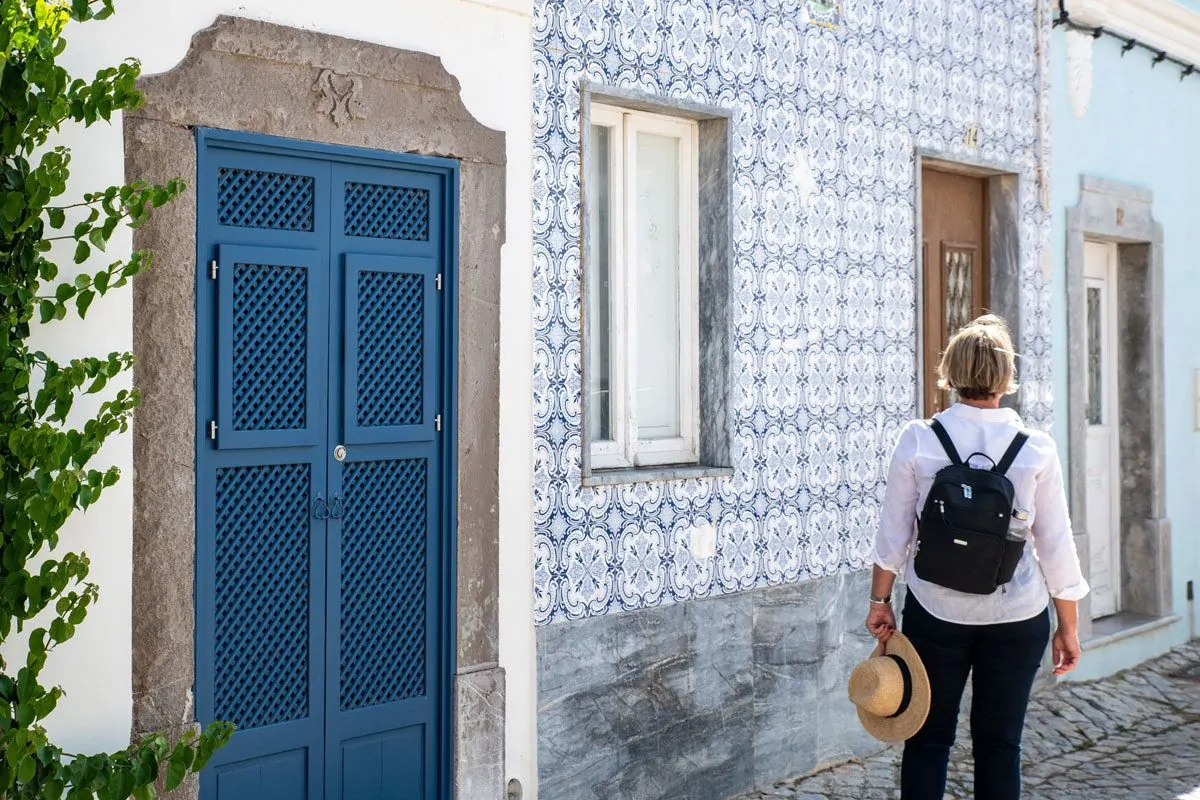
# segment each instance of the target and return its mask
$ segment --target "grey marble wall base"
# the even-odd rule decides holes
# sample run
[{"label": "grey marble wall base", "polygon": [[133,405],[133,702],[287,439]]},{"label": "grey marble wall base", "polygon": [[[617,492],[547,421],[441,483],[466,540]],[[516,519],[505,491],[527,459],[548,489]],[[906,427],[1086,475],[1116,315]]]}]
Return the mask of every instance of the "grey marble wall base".
[{"label": "grey marble wall base", "polygon": [[466,723],[455,726],[454,733],[454,795],[457,800],[500,800],[505,782],[505,673],[502,668],[494,667],[458,675],[455,682],[455,718]]},{"label": "grey marble wall base", "polygon": [[826,764],[877,751],[883,746],[864,733],[844,690],[852,666],[869,653],[873,642],[862,626],[870,575],[861,573],[547,626],[538,631],[539,709],[539,796],[545,800],[721,800],[756,787],[765,787]]}]

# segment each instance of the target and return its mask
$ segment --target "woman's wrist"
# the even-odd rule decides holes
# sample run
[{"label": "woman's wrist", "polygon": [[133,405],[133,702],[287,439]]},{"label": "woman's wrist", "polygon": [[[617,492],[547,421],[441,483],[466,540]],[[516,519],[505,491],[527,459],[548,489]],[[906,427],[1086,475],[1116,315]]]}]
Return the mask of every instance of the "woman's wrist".
[{"label": "woman's wrist", "polygon": [[1078,605],[1076,601],[1068,601],[1055,598],[1054,601],[1057,623],[1059,632],[1071,635],[1077,635],[1078,613]]},{"label": "woman's wrist", "polygon": [[875,564],[873,571],[870,594],[872,604],[890,604],[896,575]]}]

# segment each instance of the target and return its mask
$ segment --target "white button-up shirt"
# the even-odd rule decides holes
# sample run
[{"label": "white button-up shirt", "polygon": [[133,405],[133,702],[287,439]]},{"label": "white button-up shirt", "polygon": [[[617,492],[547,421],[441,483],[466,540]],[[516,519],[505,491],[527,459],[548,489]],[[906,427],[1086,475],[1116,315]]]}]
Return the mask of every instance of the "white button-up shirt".
[{"label": "white button-up shirt", "polygon": [[[1007,473],[1015,489],[1015,506],[1030,512],[1031,537],[1012,580],[990,595],[970,595],[922,581],[911,567],[917,532],[916,524],[936,472],[951,463],[941,444],[925,420],[915,420],[903,428],[892,456],[873,558],[876,564],[904,578],[919,603],[938,619],[961,624],[987,624],[1015,622],[1035,617],[1046,608],[1050,598],[1079,601],[1089,591],[1075,548],[1056,445],[1050,436],[1034,430]],[[998,462],[1023,423],[1012,409],[983,409],[959,403],[936,415],[950,436],[963,460],[977,451]],[[972,465],[990,467],[985,459],[974,458]]]}]

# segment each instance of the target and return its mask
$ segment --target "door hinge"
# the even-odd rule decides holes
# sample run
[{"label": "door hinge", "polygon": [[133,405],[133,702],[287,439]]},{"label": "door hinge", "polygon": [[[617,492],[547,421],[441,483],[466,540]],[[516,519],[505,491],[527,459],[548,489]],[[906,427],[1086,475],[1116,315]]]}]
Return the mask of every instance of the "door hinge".
[{"label": "door hinge", "polygon": [[215,260],[211,260],[209,266],[209,270],[210,278],[214,280],[218,277],[218,262]]},{"label": "door hinge", "polygon": [[218,426],[215,420],[210,420],[208,427],[208,433],[210,440],[216,441],[217,437]]},{"label": "door hinge", "polygon": [[435,430],[439,432],[442,431],[442,416],[443,415],[439,414],[435,416],[434,422],[435,426]]},{"label": "door hinge", "polygon": [[437,273],[435,281],[437,290],[440,291],[443,289],[443,273]]}]

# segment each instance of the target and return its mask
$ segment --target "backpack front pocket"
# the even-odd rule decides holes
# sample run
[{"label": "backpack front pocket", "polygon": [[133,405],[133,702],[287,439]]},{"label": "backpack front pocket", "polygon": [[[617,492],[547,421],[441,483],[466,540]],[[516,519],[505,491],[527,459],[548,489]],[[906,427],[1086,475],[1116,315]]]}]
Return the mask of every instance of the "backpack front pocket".
[{"label": "backpack front pocket", "polygon": [[945,524],[937,520],[923,520],[914,561],[915,573],[924,581],[960,592],[985,595],[995,592],[1005,552],[1005,541],[995,536],[968,530]]}]

